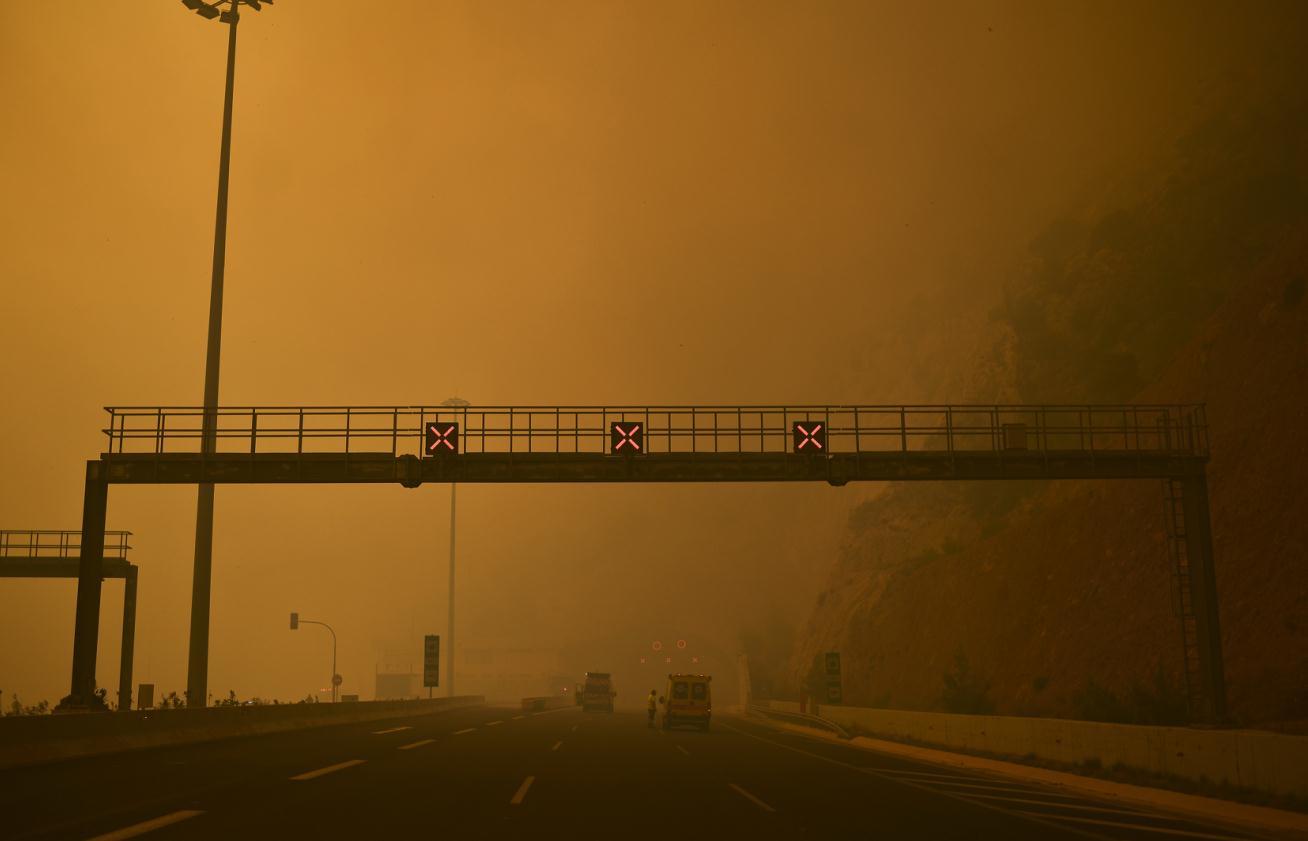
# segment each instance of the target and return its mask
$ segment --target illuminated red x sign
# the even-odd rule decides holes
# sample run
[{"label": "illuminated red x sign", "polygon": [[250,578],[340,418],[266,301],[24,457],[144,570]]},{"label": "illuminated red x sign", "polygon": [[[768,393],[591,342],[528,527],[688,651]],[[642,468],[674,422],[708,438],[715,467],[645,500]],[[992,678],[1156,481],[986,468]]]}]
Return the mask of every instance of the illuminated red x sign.
[{"label": "illuminated red x sign", "polygon": [[636,455],[644,453],[643,440],[644,427],[642,422],[633,422],[617,421],[611,423],[611,453],[618,455]]},{"label": "illuminated red x sign", "polygon": [[825,451],[827,446],[825,423],[820,421],[793,422],[793,429],[794,449],[796,453],[813,453]]},{"label": "illuminated red x sign", "polygon": [[425,445],[425,454],[431,456],[458,453],[458,424],[454,422],[428,422],[426,426]]}]

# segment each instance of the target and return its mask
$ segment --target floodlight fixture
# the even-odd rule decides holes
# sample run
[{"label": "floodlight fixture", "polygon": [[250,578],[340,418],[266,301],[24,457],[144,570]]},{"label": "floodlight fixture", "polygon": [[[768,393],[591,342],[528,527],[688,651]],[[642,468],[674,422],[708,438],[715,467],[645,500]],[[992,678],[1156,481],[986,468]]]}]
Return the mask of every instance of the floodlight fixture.
[{"label": "floodlight fixture", "polygon": [[239,6],[247,6],[255,11],[260,11],[265,4],[271,5],[274,0],[182,0],[183,5],[205,18],[211,20],[218,18],[222,23],[233,24],[238,23],[240,18],[239,11]]}]

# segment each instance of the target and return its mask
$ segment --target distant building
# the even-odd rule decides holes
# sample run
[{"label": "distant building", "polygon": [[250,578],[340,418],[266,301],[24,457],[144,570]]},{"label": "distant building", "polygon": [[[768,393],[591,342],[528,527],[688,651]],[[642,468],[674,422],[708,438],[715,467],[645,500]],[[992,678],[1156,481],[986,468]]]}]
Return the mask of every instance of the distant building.
[{"label": "distant building", "polygon": [[425,697],[427,693],[421,686],[421,675],[407,672],[387,672],[377,671],[376,676],[375,700],[399,700]]},{"label": "distant building", "polygon": [[565,679],[559,676],[566,674],[558,651],[553,649],[477,647],[461,647],[456,652],[456,690],[460,695],[467,694],[483,695],[489,700],[515,702],[525,697],[563,694],[576,679]]}]

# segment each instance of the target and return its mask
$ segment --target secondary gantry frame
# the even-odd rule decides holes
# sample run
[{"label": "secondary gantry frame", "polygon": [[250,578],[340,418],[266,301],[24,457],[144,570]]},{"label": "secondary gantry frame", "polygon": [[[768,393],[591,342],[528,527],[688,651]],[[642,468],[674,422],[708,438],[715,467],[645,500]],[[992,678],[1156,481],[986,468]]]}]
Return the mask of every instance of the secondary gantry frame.
[{"label": "secondary gantry frame", "polygon": [[[1216,723],[1225,717],[1225,696],[1206,476],[1209,455],[1206,417],[1202,405],[773,405],[721,406],[500,406],[222,407],[110,407],[106,452],[87,464],[72,688],[64,706],[82,707],[94,682],[101,554],[108,487],[113,484],[394,483],[416,488],[423,483],[696,482],[824,481],[837,487],[853,481],[1064,479],[1152,479],[1164,482],[1192,717]],[[459,423],[459,451],[425,458],[424,441],[429,423]],[[639,454],[611,453],[611,423],[641,423],[644,444]],[[796,452],[792,438],[796,422],[823,424],[826,447],[819,453]],[[206,428],[216,430],[213,446],[202,446]]]},{"label": "secondary gantry frame", "polygon": [[[0,530],[0,578],[79,578],[82,532],[67,530]],[[131,708],[138,568],[127,560],[131,531],[105,531],[100,571],[103,578],[122,578],[125,582],[121,634],[118,707],[121,711]]]}]

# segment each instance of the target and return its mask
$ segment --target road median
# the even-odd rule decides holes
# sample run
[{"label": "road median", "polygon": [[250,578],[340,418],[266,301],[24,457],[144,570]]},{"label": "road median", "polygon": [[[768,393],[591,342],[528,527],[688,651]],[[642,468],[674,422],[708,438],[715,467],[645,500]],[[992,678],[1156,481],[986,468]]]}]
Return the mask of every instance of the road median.
[{"label": "road median", "polygon": [[0,770],[82,757],[167,746],[180,745],[350,723],[366,722],[437,713],[484,704],[483,696],[463,696],[450,698],[329,704],[299,704],[217,707],[197,709],[141,710],[117,713],[92,713],[71,715],[7,717],[0,720]]}]

